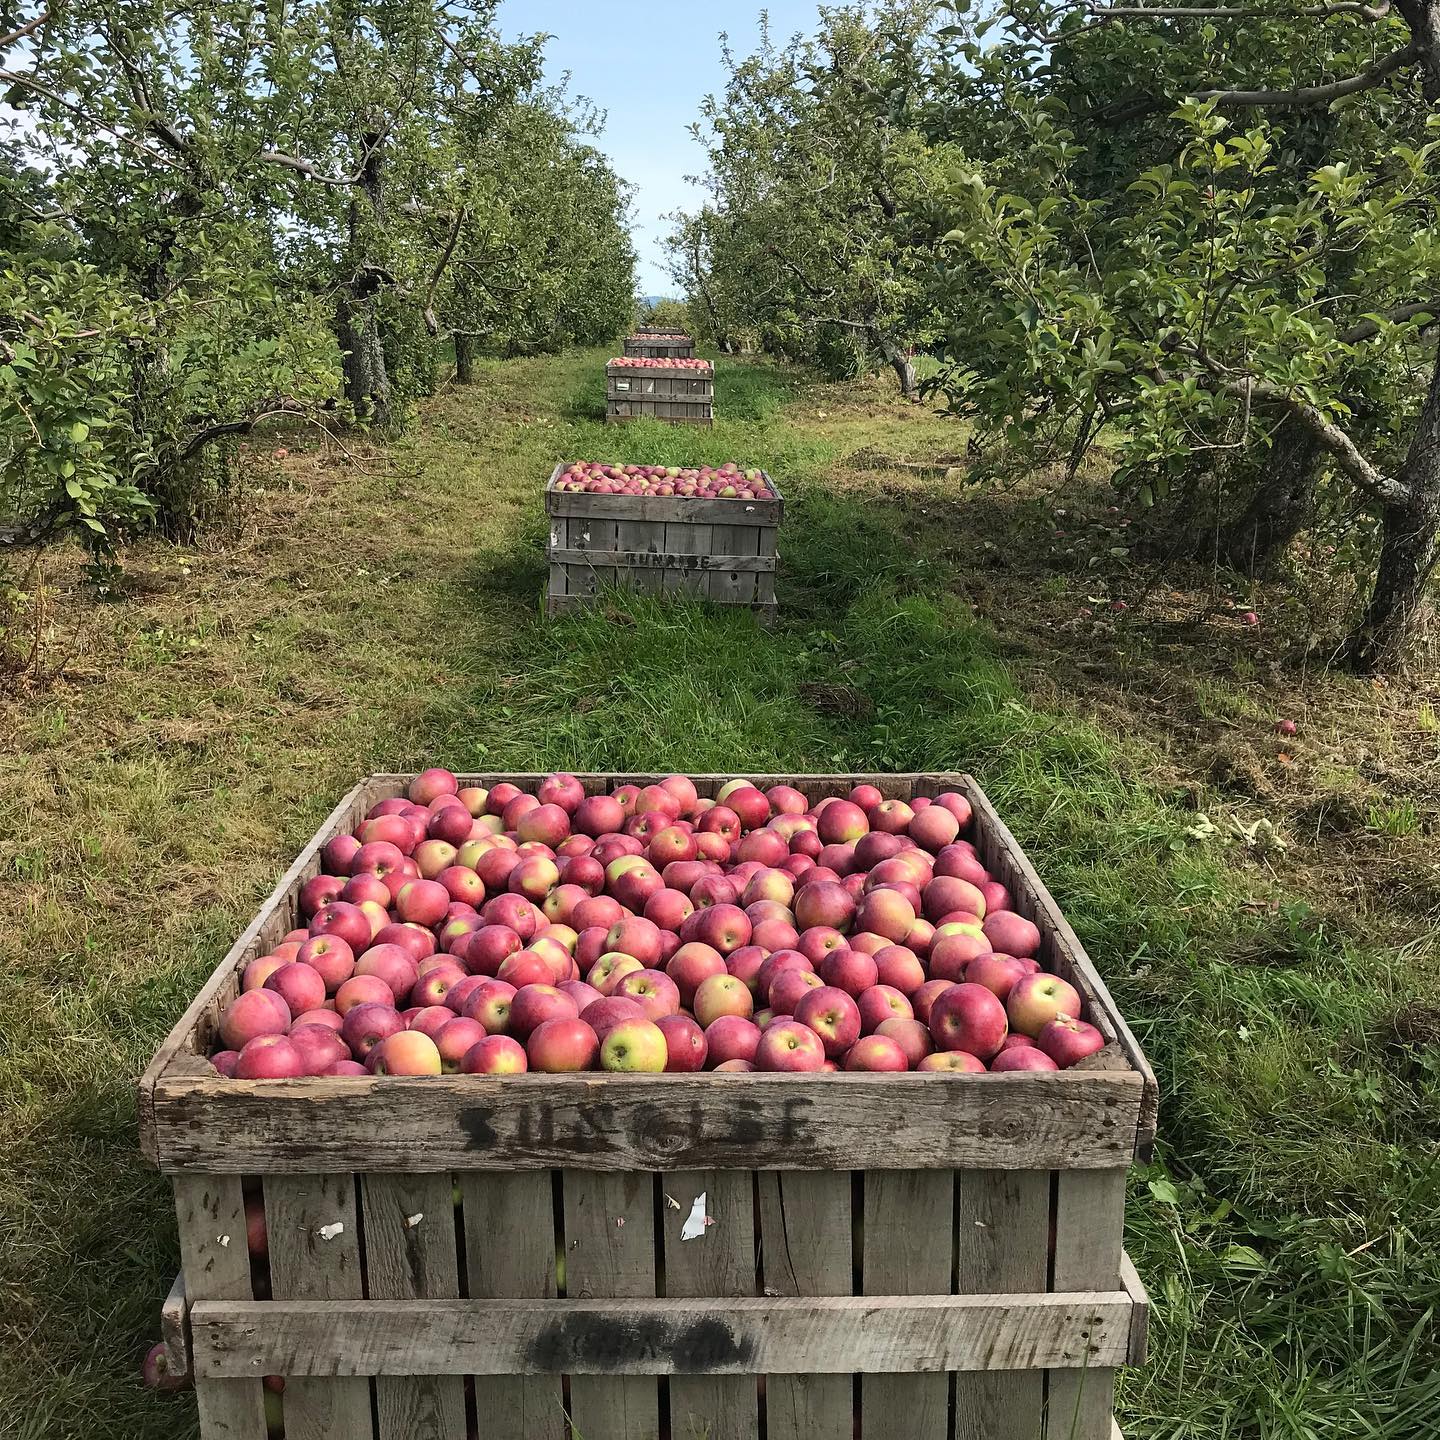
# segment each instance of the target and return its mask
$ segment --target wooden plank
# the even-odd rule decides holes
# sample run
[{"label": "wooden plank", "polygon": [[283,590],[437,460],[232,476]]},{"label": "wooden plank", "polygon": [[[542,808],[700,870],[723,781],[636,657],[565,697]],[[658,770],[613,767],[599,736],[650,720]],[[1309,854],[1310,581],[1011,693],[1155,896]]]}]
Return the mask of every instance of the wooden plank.
[{"label": "wooden plank", "polygon": [[153,1089],[160,1076],[178,1054],[187,1049],[194,1054],[201,1019],[226,987],[237,987],[240,967],[262,952],[256,946],[261,935],[271,933],[277,914],[288,913],[304,881],[319,872],[319,853],[326,841],[364,812],[367,782],[361,781],[344,796],[274,888],[258,913],[225,955],[157,1051],[138,1083],[141,1153],[154,1164],[157,1156],[153,1122]]},{"label": "wooden plank", "polygon": [[703,576],[687,565],[682,557],[709,557],[714,526],[709,524],[671,521],[664,524],[663,548],[667,554],[678,559],[665,572],[662,588],[667,593],[703,594],[706,588]]},{"label": "wooden plank", "polygon": [[648,569],[681,571],[774,572],[774,559],[746,555],[704,554],[672,552],[648,548],[612,551],[601,551],[570,549],[551,551],[552,563],[601,566],[611,564],[630,570]]},{"label": "wooden plank", "polygon": [[714,525],[712,548],[716,564],[708,579],[710,598],[723,603],[748,603],[756,598],[756,579],[750,567],[773,569],[769,561],[761,561],[755,556],[757,526],[733,525]]},{"label": "wooden plank", "polygon": [[781,500],[762,500],[703,498],[679,496],[615,495],[563,492],[550,492],[548,508],[551,515],[574,515],[613,520],[684,521],[725,524],[743,523],[778,524],[781,518]]},{"label": "wooden plank", "polygon": [[[654,1392],[656,1375],[768,1375],[769,1436],[852,1437],[852,1375],[994,1369],[1029,1370],[1078,1360],[1088,1344],[1106,1366],[1122,1363],[1129,1343],[1130,1298],[1122,1291],[1075,1294],[857,1297],[853,1296],[445,1301],[207,1301],[192,1305],[192,1339],[197,1375],[222,1376],[284,1370],[292,1376],[361,1377],[372,1375],[565,1374],[572,1376],[573,1425],[588,1440],[617,1435],[634,1440],[656,1433],[653,1406],[631,1411],[630,1429],[615,1431],[613,1414],[597,1429],[580,1418],[581,1377],[587,1396],[635,1379],[634,1391]],[[777,1398],[795,1381],[811,1403],[807,1409],[777,1408]],[[807,1217],[796,1217],[787,1236],[792,1256],[806,1231]],[[837,1402],[824,1426],[817,1399],[828,1388]]]},{"label": "wooden plank", "polygon": [[[265,1205],[273,1300],[262,1307],[263,1326],[268,1329],[269,1305],[286,1301],[359,1301],[363,1293],[360,1240],[353,1173],[265,1176]],[[250,1373],[285,1374],[284,1410],[287,1440],[330,1440],[343,1435],[349,1440],[368,1440],[373,1434],[370,1382],[341,1374],[341,1367],[332,1367],[318,1375],[302,1370],[252,1368]]]},{"label": "wooden plank", "polygon": [[[765,1296],[789,1297],[846,1297],[832,1312],[838,1315],[853,1314],[851,1174],[845,1168],[819,1174],[800,1171],[765,1172],[758,1175],[761,1275]],[[757,1357],[755,1367],[766,1373],[766,1419],[768,1440],[851,1440],[854,1424],[853,1382],[850,1372],[864,1368],[858,1364],[816,1366]],[[836,1344],[831,1359],[842,1354],[844,1344]],[[868,1327],[876,1312],[866,1309]]]},{"label": "wooden plank", "polygon": [[[956,1289],[960,1294],[983,1295],[995,1292],[1044,1293],[1048,1283],[1049,1235],[1051,1176],[1046,1173],[971,1170],[956,1176]],[[1044,1417],[1044,1376],[1036,1370],[1027,1372],[957,1375],[955,1385],[954,1440],[1039,1440]]]},{"label": "wooden plank", "polygon": [[1122,1253],[1120,1271],[1121,1286],[1130,1297],[1134,1307],[1131,1318],[1130,1341],[1127,1364],[1133,1366],[1143,1365],[1148,1357],[1148,1335],[1149,1299],[1147,1290],[1139,1276],[1128,1253]]},{"label": "wooden plank", "polygon": [[[371,1300],[458,1299],[460,1295],[452,1177],[448,1174],[369,1175],[361,1179],[366,1291]],[[467,1440],[464,1389],[460,1377],[393,1376],[376,1380],[376,1412],[379,1440]]]},{"label": "wooden plank", "polygon": [[[236,1176],[199,1176],[175,1177],[174,1190],[182,1271],[188,1301],[213,1300],[234,1303],[250,1302],[253,1293],[241,1181]],[[196,1377],[195,1384],[201,1440],[261,1440],[266,1434],[262,1386],[258,1377],[269,1372],[251,1371],[246,1378]]]},{"label": "wooden plank", "polygon": [[[864,1173],[863,1288],[866,1296],[949,1295],[952,1282],[955,1183],[953,1171],[899,1170]],[[861,1434],[886,1436],[888,1440],[949,1440],[951,1380],[944,1374],[868,1375],[861,1381]]]},{"label": "wooden plank", "polygon": [[[557,1297],[556,1242],[553,1218],[552,1172],[467,1173],[460,1176],[468,1295],[472,1299],[553,1299]],[[477,1375],[472,1378],[477,1417],[505,1417],[505,1432],[522,1440],[565,1440],[565,1415],[562,1382],[558,1375]]]},{"label": "wooden plank", "polygon": [[991,848],[1004,854],[1012,870],[1006,882],[1018,907],[1039,925],[1048,951],[1046,958],[1080,990],[1091,1011],[1090,1018],[1107,1037],[1117,1040],[1134,1070],[1143,1077],[1145,1083],[1141,1117],[1137,1132],[1137,1152],[1143,1160],[1150,1154],[1158,1127],[1158,1084],[1149,1063],[1099,973],[1059,907],[1016,840],[978,784],[967,775],[962,788],[973,807],[978,828]]},{"label": "wooden plank", "polygon": [[[166,1074],[154,1087],[158,1161],[165,1170],[297,1174],[344,1170],[543,1169],[581,1162],[597,1171],[781,1168],[813,1170],[926,1168],[1081,1169],[1124,1167],[1131,1158],[1142,1083],[1136,1074],[1070,1070],[953,1076],[939,1073],[790,1075],[751,1073],[742,1084],[712,1074],[647,1076],[592,1073],[553,1076],[327,1077],[256,1081]],[[323,1106],[324,1125],[312,1119]]]},{"label": "wooden plank", "polygon": [[[754,1173],[746,1171],[683,1172],[663,1178],[661,1212],[665,1285],[667,1297],[754,1297],[758,1286],[754,1220]],[[676,1376],[669,1385],[670,1431],[673,1440],[759,1440],[758,1388],[755,1376]],[[682,1236],[696,1201],[702,1197],[708,1223],[699,1236],[686,1240]]]},{"label": "wooden plank", "polygon": [[[630,1310],[644,1314],[656,1301],[655,1175],[641,1172],[600,1173],[567,1169],[562,1172],[567,1305],[631,1296],[644,1301]],[[531,1344],[542,1352],[552,1347],[565,1362],[557,1366],[570,1375],[570,1419],[573,1430],[585,1440],[658,1440],[660,1432],[659,1387],[649,1370],[628,1371],[607,1363],[606,1356],[628,1349],[625,1323],[590,1325],[583,1309],[568,1308],[566,1314],[577,1317],[539,1331]],[[563,1334],[577,1323],[580,1342],[572,1354]],[[596,1350],[601,1364],[592,1369],[584,1362]],[[675,1332],[672,1343],[683,1343]]]},{"label": "wooden plank", "polygon": [[[1123,1170],[1104,1175],[1061,1171],[1056,1178],[1054,1251],[1052,1265],[1052,1288],[1058,1294],[1119,1287],[1122,1257],[1126,1176]],[[1109,1440],[1114,1410],[1114,1368],[1093,1353],[1086,1353],[1084,1367],[1050,1370],[1047,1383],[1046,1440]]]},{"label": "wooden plank", "polygon": [[165,1346],[166,1366],[169,1375],[179,1380],[188,1380],[191,1374],[191,1362],[188,1331],[188,1304],[183,1273],[179,1273],[174,1279],[161,1308],[161,1340]]}]

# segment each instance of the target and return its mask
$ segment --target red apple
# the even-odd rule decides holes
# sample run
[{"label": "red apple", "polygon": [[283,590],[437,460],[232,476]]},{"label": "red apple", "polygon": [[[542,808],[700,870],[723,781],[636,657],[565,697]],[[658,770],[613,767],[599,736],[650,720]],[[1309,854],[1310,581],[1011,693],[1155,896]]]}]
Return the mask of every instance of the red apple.
[{"label": "red apple", "polygon": [[466,1000],[462,1014],[481,1023],[490,1035],[502,1033],[508,1029],[510,1008],[517,989],[507,982],[488,978]]},{"label": "red apple", "polygon": [[805,884],[796,894],[793,907],[797,928],[803,933],[813,927],[823,927],[843,932],[851,928],[857,909],[856,902],[843,885],[837,882],[820,880]]},{"label": "red apple", "polygon": [[817,817],[817,832],[825,845],[852,843],[868,832],[870,826],[864,809],[856,803],[836,799],[825,805]]},{"label": "red apple", "polygon": [[1072,986],[1059,977],[1042,971],[1024,976],[1015,983],[1006,1000],[1006,1008],[1011,1026],[1027,1036],[1038,1037],[1046,1024],[1062,1015],[1078,1019],[1082,1008],[1079,994]]},{"label": "red apple", "polygon": [[526,948],[507,957],[496,972],[497,978],[518,988],[535,984],[550,985],[554,978],[554,968],[544,954]]},{"label": "red apple", "polygon": [[980,985],[962,982],[943,992],[933,1003],[929,1024],[938,1048],[949,1050],[961,1050],[987,1061],[999,1051],[1007,1032],[1006,1009],[991,991]]},{"label": "red apple", "polygon": [[321,852],[321,861],[325,873],[331,875],[351,875],[355,856],[360,848],[360,841],[352,834],[341,834],[334,837],[326,843]]},{"label": "red apple", "polygon": [[436,939],[433,933],[425,927],[411,924],[392,923],[385,926],[372,937],[369,948],[381,945],[397,945],[405,951],[416,965],[437,951]]},{"label": "red apple", "polygon": [[284,1000],[292,1016],[323,1006],[326,1000],[327,988],[325,980],[315,968],[304,962],[294,961],[278,967],[266,980],[264,988],[275,992]]},{"label": "red apple", "polygon": [[[853,787],[847,797],[849,802],[859,807],[863,810],[868,810],[877,806],[885,799],[882,790],[870,783],[860,783]],[[837,803],[831,800],[827,804]]]},{"label": "red apple", "polygon": [[583,784],[572,774],[562,772],[549,775],[537,786],[537,797],[543,805],[554,805],[564,810],[568,816],[573,816],[586,799]]},{"label": "red apple", "polygon": [[702,1028],[690,1015],[670,1014],[661,1017],[655,1022],[665,1038],[667,1049],[666,1070],[673,1073],[689,1073],[702,1070],[709,1050]]},{"label": "red apple", "polygon": [[912,1069],[934,1049],[931,1035],[927,1026],[917,1019],[893,1016],[881,1022],[873,1034],[885,1037],[895,1043],[904,1054],[908,1067]]},{"label": "red apple", "polygon": [[1060,1068],[1054,1059],[1034,1046],[1022,1046],[1002,1050],[992,1058],[989,1068],[994,1073],[1020,1071],[1053,1071]]},{"label": "red apple", "polygon": [[642,916],[628,916],[620,919],[611,927],[606,940],[607,950],[633,956],[640,961],[641,967],[652,968],[659,962],[661,954],[661,931],[658,925]]},{"label": "red apple", "polygon": [[986,1067],[983,1061],[965,1051],[938,1051],[923,1058],[915,1068],[919,1071],[930,1072],[973,1073],[985,1073]]},{"label": "red apple", "polygon": [[827,1058],[835,1058],[844,1054],[861,1034],[861,1016],[855,999],[836,987],[822,985],[800,997],[795,1008],[795,1019],[821,1037]]},{"label": "red apple", "polygon": [[880,935],[896,944],[901,944],[909,933],[917,917],[912,901],[898,890],[883,887],[869,891],[860,904],[853,923],[858,929]]},{"label": "red apple", "polygon": [[404,1021],[393,1006],[375,1003],[363,1003],[353,1007],[345,1015],[340,1036],[357,1060],[365,1061],[382,1040],[405,1029]]},{"label": "red apple", "polygon": [[267,1035],[284,1035],[291,1023],[292,1015],[284,999],[274,991],[263,988],[241,994],[227,1006],[222,1014],[218,1029],[226,1048],[241,1051],[251,1040]]},{"label": "red apple", "polygon": [[1106,1043],[1103,1034],[1092,1024],[1073,1018],[1060,1018],[1048,1022],[1041,1030],[1037,1039],[1037,1047],[1053,1060],[1059,1068],[1068,1068],[1086,1056],[1102,1049]]},{"label": "red apple", "polygon": [[[815,966],[831,952],[847,948],[847,939],[839,930],[827,925],[817,925],[804,928],[795,947]],[[849,945],[854,948],[854,936]]]},{"label": "red apple", "polygon": [[491,1034],[480,1040],[466,1053],[461,1062],[461,1072],[465,1074],[510,1074],[523,1073],[528,1070],[528,1059],[524,1047],[509,1036],[498,1034]]},{"label": "red apple", "polygon": [[621,952],[610,951],[601,955],[585,976],[586,981],[604,996],[612,995],[625,976],[646,968],[638,958]]},{"label": "red apple", "polygon": [[459,789],[459,781],[455,774],[442,768],[431,768],[423,771],[411,781],[407,792],[410,800],[416,804],[427,805],[441,795],[455,795]]},{"label": "red apple", "polygon": [[530,1036],[525,1048],[530,1068],[541,1073],[572,1073],[592,1069],[598,1054],[599,1043],[593,1030],[585,1021],[577,1018],[558,1018],[545,1021]]},{"label": "red apple", "polygon": [[989,989],[1003,1002],[1007,1000],[1014,987],[1027,973],[1023,964],[1014,957],[992,953],[979,955],[969,963],[964,972],[964,980],[982,985]]},{"label": "red apple", "polygon": [[892,1018],[913,1018],[914,1012],[912,1004],[905,994],[894,987],[883,984],[876,984],[862,993],[856,1001],[861,1021],[861,1032],[865,1034],[874,1033],[885,1020]]},{"label": "red apple", "polygon": [[301,889],[297,903],[301,917],[307,919],[339,898],[347,883],[345,879],[323,873],[307,880]]},{"label": "red apple", "polygon": [[323,1074],[328,1067],[338,1061],[351,1058],[348,1047],[338,1033],[327,1025],[312,1023],[292,1026],[287,1037],[301,1055],[305,1075],[315,1076]]},{"label": "red apple", "polygon": [[826,1058],[826,1047],[820,1036],[798,1020],[782,1020],[774,1023],[760,1035],[754,1058],[755,1068],[760,1071],[817,1073],[823,1068]]},{"label": "red apple", "polygon": [[377,975],[355,975],[341,984],[334,998],[335,1010],[342,1018],[347,1016],[351,1010],[363,1004],[394,1005],[395,996],[389,985]]},{"label": "red apple", "polygon": [[707,1064],[713,1069],[717,1069],[727,1062],[739,1060],[753,1063],[762,1032],[750,1019],[734,1015],[722,1015],[705,1028],[704,1035],[707,1046]]},{"label": "red apple", "polygon": [[916,1017],[923,1023],[929,1023],[931,1009],[937,997],[956,982],[944,979],[929,980],[909,997]]},{"label": "red apple", "polygon": [[928,980],[924,968],[918,958],[906,947],[892,944],[877,952],[874,958],[876,964],[879,983],[895,988],[907,996],[914,994]]},{"label": "red apple", "polygon": [[994,951],[1023,958],[1035,956],[1039,951],[1041,939],[1040,931],[1034,923],[1012,911],[1000,910],[986,915],[983,923],[984,933]]},{"label": "red apple", "polygon": [[242,973],[241,988],[242,993],[264,988],[270,976],[285,965],[292,962],[277,954],[269,954],[255,959],[249,962]]},{"label": "red apple", "polygon": [[372,928],[369,919],[359,906],[337,900],[323,906],[312,916],[309,928],[311,935],[334,934],[346,941],[357,954],[368,946],[372,938]]},{"label": "red apple", "polygon": [[655,969],[643,969],[624,975],[612,993],[634,999],[641,1007],[648,1019],[657,1021],[664,1016],[678,1014],[681,1007],[681,994],[676,982],[665,973]]},{"label": "red apple", "polygon": [[305,1055],[287,1036],[276,1034],[263,1034],[255,1037],[241,1047],[235,1064],[233,1078],[243,1080],[296,1078],[307,1074]]},{"label": "red apple", "polygon": [[844,1055],[843,1067],[846,1071],[865,1072],[896,1072],[909,1070],[910,1063],[906,1053],[895,1039],[877,1033],[859,1038]]},{"label": "red apple", "polygon": [[954,814],[948,809],[939,805],[930,805],[916,812],[908,828],[908,834],[918,845],[935,854],[954,841],[959,835],[960,823]]},{"label": "red apple", "polygon": [[707,1028],[717,1019],[726,1015],[746,1018],[753,1012],[753,1000],[748,986],[736,977],[726,974],[709,976],[697,988],[692,1008],[697,1021]]},{"label": "red apple", "polygon": [[878,983],[878,967],[873,956],[849,949],[832,951],[819,963],[818,972],[825,984],[834,986],[857,998],[864,992]]},{"label": "red apple", "polygon": [[801,998],[810,990],[822,988],[825,982],[815,973],[807,969],[790,968],[777,972],[766,993],[769,1010],[775,1014],[793,1015]]}]

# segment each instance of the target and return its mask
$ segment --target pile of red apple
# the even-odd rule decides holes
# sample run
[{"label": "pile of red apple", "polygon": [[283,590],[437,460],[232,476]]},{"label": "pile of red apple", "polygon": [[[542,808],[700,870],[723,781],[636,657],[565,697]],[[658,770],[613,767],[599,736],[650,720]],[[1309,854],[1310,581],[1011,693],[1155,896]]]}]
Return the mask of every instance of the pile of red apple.
[{"label": "pile of red apple", "polygon": [[644,343],[655,341],[681,341],[690,342],[692,337],[687,334],[679,332],[670,332],[648,331],[627,337],[633,342]]},{"label": "pile of red apple", "polygon": [[701,498],[775,499],[775,492],[769,487],[763,472],[757,469],[742,469],[732,461],[719,466],[683,467],[653,465],[620,465],[597,462],[575,462],[556,478],[552,489],[559,492],[572,493],[678,496]]},{"label": "pile of red apple", "polygon": [[798,789],[733,781],[705,800],[684,776],[589,796],[574,775],[549,775],[532,795],[511,784],[463,789],[453,773],[433,768],[322,849],[323,870],[299,892],[302,926],[244,969],[241,992],[221,1015],[216,1070],[241,1079],[311,1076],[701,1071],[1010,1071],[1066,1068],[1105,1044],[1070,983],[1039,968],[1040,932],[987,870],[966,838],[972,807],[958,792],[901,802],[866,784],[811,805]]},{"label": "pile of red apple", "polygon": [[708,373],[712,372],[713,368],[712,362],[703,359],[670,357],[615,357],[607,362],[608,367],[650,369],[680,369]]}]

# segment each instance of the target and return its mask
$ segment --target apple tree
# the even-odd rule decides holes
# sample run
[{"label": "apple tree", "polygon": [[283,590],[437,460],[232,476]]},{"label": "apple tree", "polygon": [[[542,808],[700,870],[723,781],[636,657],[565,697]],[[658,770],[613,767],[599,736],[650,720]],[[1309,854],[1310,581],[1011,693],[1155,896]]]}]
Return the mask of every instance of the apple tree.
[{"label": "apple tree", "polygon": [[1266,548],[1289,539],[1298,523],[1295,499],[1320,480],[1372,517],[1377,531],[1369,596],[1347,646],[1362,670],[1398,664],[1417,633],[1440,531],[1440,377],[1430,325],[1440,312],[1435,171],[1440,90],[1440,3],[1387,7],[1337,3],[1299,9],[1117,6],[1045,2],[1005,5],[987,24],[950,26],[944,62],[914,65],[903,107],[945,158],[925,206],[939,243],[935,304],[949,316],[938,391],[1027,451],[1078,453],[1103,428],[1119,462],[1117,479],[1150,504],[1178,478],[1229,473],[1238,456],[1253,488],[1242,498],[1241,531]]}]

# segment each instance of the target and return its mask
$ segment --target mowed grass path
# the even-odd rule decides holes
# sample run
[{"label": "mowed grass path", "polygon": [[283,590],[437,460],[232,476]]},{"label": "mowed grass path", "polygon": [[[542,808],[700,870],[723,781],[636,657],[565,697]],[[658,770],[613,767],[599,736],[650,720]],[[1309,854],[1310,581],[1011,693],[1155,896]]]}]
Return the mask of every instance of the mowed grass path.
[{"label": "mowed grass path", "polygon": [[[870,448],[922,459],[956,448],[952,427],[882,399],[855,406],[795,373],[722,360],[716,382],[725,419],[711,432],[599,425],[602,351],[484,366],[477,385],[430,401],[419,431],[384,463],[321,463],[306,445],[246,541],[204,553],[148,548],[137,564],[174,582],[123,604],[99,605],[77,589],[60,596],[87,636],[66,684],[0,713],[0,1433],[23,1440],[180,1437],[193,1433],[192,1402],[142,1392],[135,1374],[177,1259],[166,1187],[137,1160],[133,1081],[183,1006],[339,794],[362,772],[442,763],[458,769],[973,770],[996,799],[1089,946],[1162,1075],[1162,1159],[1132,1186],[1130,1247],[1155,1299],[1152,1366],[1126,1381],[1123,1416],[1129,1440],[1418,1440],[1440,1427],[1440,1358],[1432,1309],[1440,1293],[1440,1067],[1433,1048],[1396,1042],[1393,1019],[1430,984],[1429,955],[1366,952],[1324,914],[1324,897],[1287,895],[1284,875],[1186,835],[1194,817],[1145,785],[1147,758],[1073,716],[1033,710],[952,590],[954,557],[916,534],[844,458]],[[608,457],[762,463],[787,493],[780,626],[767,634],[746,615],[636,604],[550,627],[539,618],[545,530],[540,486],[557,458]]]}]

